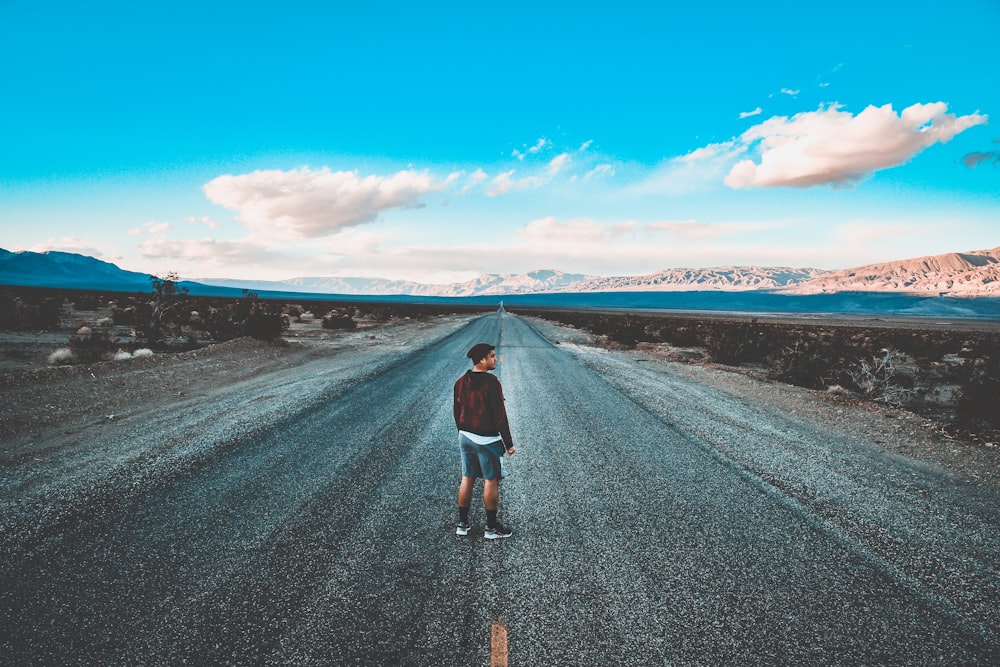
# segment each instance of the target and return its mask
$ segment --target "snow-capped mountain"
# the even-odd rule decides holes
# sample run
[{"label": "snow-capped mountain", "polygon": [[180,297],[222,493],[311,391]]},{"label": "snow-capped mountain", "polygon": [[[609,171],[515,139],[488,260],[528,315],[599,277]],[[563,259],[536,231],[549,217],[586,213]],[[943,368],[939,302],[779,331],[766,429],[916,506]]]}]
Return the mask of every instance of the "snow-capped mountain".
[{"label": "snow-capped mountain", "polygon": [[829,272],[809,280],[792,285],[782,291],[786,293],[801,294],[829,293],[851,291],[880,292],[901,292],[923,294],[946,294],[950,296],[1000,296],[1000,247],[993,249],[929,256],[906,260],[873,264],[851,269]]}]

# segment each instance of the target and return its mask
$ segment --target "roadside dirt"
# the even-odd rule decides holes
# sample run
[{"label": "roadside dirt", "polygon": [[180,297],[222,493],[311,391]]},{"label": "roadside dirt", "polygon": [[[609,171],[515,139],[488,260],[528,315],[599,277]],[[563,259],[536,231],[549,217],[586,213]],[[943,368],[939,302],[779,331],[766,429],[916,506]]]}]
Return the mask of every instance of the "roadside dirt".
[{"label": "roadside dirt", "polygon": [[391,347],[409,345],[443,326],[450,327],[467,318],[454,316],[369,324],[354,331],[333,331],[323,329],[319,321],[293,323],[281,340],[271,343],[245,338],[210,345],[196,350],[77,365],[51,365],[44,361],[50,352],[64,345],[70,332],[37,334],[35,339],[24,333],[0,335],[0,345],[19,350],[20,363],[8,361],[0,369],[0,441],[16,438],[36,438],[47,430],[114,421],[142,413],[153,413],[190,396],[203,395],[221,388],[337,356],[349,355],[380,346]]}]

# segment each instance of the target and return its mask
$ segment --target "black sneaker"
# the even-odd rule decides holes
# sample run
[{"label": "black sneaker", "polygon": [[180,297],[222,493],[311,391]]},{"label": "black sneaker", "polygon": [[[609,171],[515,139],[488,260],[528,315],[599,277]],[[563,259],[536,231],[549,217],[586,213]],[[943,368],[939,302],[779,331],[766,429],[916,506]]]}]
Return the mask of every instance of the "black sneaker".
[{"label": "black sneaker", "polygon": [[510,529],[506,528],[499,524],[494,528],[487,527],[485,530],[484,538],[488,540],[492,540],[511,537],[513,533]]},{"label": "black sneaker", "polygon": [[457,527],[456,532],[457,535],[462,536],[468,535],[470,528],[469,523],[465,522],[460,522]]}]

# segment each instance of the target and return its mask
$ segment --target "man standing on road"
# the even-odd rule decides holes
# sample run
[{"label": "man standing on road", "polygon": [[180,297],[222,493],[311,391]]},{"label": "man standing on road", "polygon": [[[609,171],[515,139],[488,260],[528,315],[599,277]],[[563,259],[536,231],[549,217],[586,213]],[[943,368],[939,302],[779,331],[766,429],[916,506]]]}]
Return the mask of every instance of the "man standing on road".
[{"label": "man standing on road", "polygon": [[502,455],[515,453],[505,408],[501,382],[489,372],[496,369],[497,360],[494,346],[487,343],[477,343],[466,354],[475,366],[457,380],[454,386],[454,417],[458,429],[462,466],[462,478],[458,494],[459,522],[456,533],[463,536],[468,534],[470,527],[468,520],[476,478],[484,478],[483,499],[487,517],[484,537],[491,540],[510,537],[513,532],[497,523]]}]

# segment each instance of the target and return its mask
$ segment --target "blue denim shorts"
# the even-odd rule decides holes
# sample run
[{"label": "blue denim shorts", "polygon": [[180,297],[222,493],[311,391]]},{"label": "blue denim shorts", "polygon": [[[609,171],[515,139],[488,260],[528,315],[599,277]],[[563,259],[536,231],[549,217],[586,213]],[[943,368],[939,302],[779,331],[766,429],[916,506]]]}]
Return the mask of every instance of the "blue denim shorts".
[{"label": "blue denim shorts", "polygon": [[505,448],[502,441],[499,441],[485,445],[479,445],[459,433],[459,441],[461,453],[462,469],[462,476],[467,477],[488,479],[492,480],[501,478],[501,464],[500,459],[505,453]]}]

